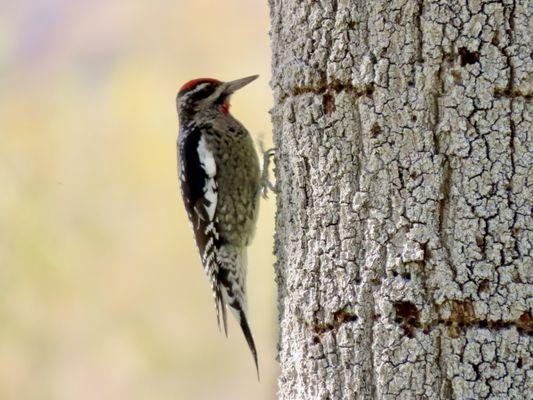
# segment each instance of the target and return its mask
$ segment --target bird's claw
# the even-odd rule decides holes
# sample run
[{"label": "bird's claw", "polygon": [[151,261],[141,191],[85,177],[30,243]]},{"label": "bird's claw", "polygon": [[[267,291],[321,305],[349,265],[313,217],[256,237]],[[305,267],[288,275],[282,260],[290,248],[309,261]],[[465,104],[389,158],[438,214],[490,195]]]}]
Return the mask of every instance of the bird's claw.
[{"label": "bird's claw", "polygon": [[276,189],[274,184],[269,180],[269,175],[270,159],[275,156],[275,148],[271,148],[267,150],[264,150],[262,142],[260,142],[260,147],[263,157],[263,161],[262,172],[260,180],[261,193],[263,198],[267,199],[269,190],[276,194]]}]

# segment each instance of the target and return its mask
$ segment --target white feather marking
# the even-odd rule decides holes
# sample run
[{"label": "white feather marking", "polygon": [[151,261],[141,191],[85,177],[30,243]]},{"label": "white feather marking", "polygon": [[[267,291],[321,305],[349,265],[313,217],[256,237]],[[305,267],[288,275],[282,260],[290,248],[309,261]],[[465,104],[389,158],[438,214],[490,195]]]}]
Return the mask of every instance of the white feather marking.
[{"label": "white feather marking", "polygon": [[205,231],[208,232],[213,232],[216,239],[217,238],[218,240],[218,233],[215,229],[213,222],[210,222],[206,227]]},{"label": "white feather marking", "polygon": [[198,153],[200,162],[202,167],[206,173],[207,179],[204,189],[204,198],[209,201],[209,205],[205,207],[210,220],[213,221],[217,203],[217,190],[216,183],[214,178],[216,174],[216,163],[213,154],[208,148],[204,138],[202,137],[199,142],[198,147]]},{"label": "white feather marking", "polygon": [[203,136],[199,141],[198,148],[199,158],[202,165],[208,177],[214,177],[216,173],[216,164],[212,153],[207,147],[206,141]]}]

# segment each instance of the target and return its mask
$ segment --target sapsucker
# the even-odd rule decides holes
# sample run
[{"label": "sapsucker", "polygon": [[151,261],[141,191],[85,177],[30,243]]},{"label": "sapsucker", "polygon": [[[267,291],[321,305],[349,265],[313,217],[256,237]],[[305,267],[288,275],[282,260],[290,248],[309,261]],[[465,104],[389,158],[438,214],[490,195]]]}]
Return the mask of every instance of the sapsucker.
[{"label": "sapsucker", "polygon": [[252,139],[245,127],[229,113],[229,98],[234,92],[256,79],[256,75],[233,81],[225,82],[210,78],[195,79],[183,85],[177,94],[177,107],[179,118],[178,155],[182,197],[190,220],[203,266],[211,284],[215,300],[219,329],[221,314],[225,333],[227,333],[226,304],[231,310],[241,327],[258,368],[256,349],[247,318],[246,292],[245,283],[247,266],[246,251],[254,233],[260,194],[263,182],[258,158]]}]

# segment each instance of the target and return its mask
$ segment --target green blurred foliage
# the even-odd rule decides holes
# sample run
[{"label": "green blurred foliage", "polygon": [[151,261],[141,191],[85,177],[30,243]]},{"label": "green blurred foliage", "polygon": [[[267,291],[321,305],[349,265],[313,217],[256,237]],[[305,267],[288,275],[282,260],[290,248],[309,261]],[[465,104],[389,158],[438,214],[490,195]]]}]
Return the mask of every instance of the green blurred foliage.
[{"label": "green blurred foliage", "polygon": [[267,3],[261,0],[200,1],[30,0],[0,4],[0,399],[114,399],[270,399],[275,397],[277,368],[274,358],[277,328],[272,248],[274,200],[263,202],[255,241],[249,250],[250,269],[248,277],[250,318],[260,357],[261,381],[257,382],[252,358],[237,325],[231,320],[229,340],[217,330],[213,300],[195,248],[178,190],[175,148],[177,129],[174,94],[182,83],[198,76],[211,76],[226,80],[259,73],[262,77],[233,98],[232,111],[254,134],[271,144],[269,110],[271,103]]}]

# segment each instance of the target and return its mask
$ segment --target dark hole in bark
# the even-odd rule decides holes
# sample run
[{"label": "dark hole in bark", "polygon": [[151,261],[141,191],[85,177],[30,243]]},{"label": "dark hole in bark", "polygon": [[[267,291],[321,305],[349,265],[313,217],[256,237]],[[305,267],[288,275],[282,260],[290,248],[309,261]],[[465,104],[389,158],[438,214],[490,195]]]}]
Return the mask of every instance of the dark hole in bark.
[{"label": "dark hole in bark", "polygon": [[498,46],[500,42],[499,37],[499,33],[497,30],[494,34],[492,39],[491,42],[493,45]]},{"label": "dark hole in bark", "polygon": [[496,330],[500,330],[504,327],[504,323],[501,321],[494,321],[491,325],[492,329]]},{"label": "dark hole in bark", "polygon": [[322,98],[322,102],[323,108],[325,114],[328,115],[335,111],[336,109],[335,102],[335,98],[329,93],[325,93]]},{"label": "dark hole in bark", "polygon": [[335,323],[338,326],[346,322],[352,322],[357,321],[358,318],[357,315],[351,313],[344,310],[336,311],[333,315]]},{"label": "dark hole in bark", "polygon": [[484,250],[485,245],[485,241],[484,237],[480,235],[476,235],[475,238],[476,245],[482,250]]},{"label": "dark hole in bark", "polygon": [[412,302],[404,301],[396,302],[394,304],[397,316],[395,320],[398,323],[403,322],[402,326],[404,330],[404,332],[408,337],[413,338],[415,333],[415,328],[420,326],[419,316],[420,318],[420,312],[416,306]]},{"label": "dark hole in bark", "polygon": [[460,65],[463,67],[467,64],[473,64],[479,61],[480,55],[481,54],[477,51],[471,52],[465,47],[463,47],[459,48]]},{"label": "dark hole in bark", "polygon": [[374,90],[374,85],[373,83],[368,86],[367,85],[366,92],[365,90],[367,96],[371,96],[373,94]]},{"label": "dark hole in bark", "polygon": [[328,332],[332,331],[336,332],[340,327],[343,324],[347,322],[354,322],[358,320],[358,316],[346,310],[340,310],[333,313],[333,322],[325,324],[321,323],[318,323],[313,327],[315,335],[313,341],[317,336],[320,341],[321,336]]},{"label": "dark hole in bark", "polygon": [[531,335],[533,332],[533,321],[532,316],[530,312],[524,312],[519,318],[517,323],[518,327],[522,328],[525,332]]},{"label": "dark hole in bark", "polygon": [[479,292],[483,293],[488,291],[490,284],[491,283],[487,280],[483,280],[479,283],[478,288]]},{"label": "dark hole in bark", "polygon": [[399,302],[395,302],[394,304],[396,311],[397,314],[405,320],[412,318],[413,318],[418,321],[419,315],[419,311],[417,307],[411,302],[405,301],[401,301]]},{"label": "dark hole in bark", "polygon": [[376,122],[372,125],[371,132],[373,136],[374,136],[378,135],[381,131],[381,129],[380,125]]},{"label": "dark hole in bark", "polygon": [[476,374],[476,378],[474,379],[479,380],[480,377],[479,364],[472,364],[473,369]]}]

